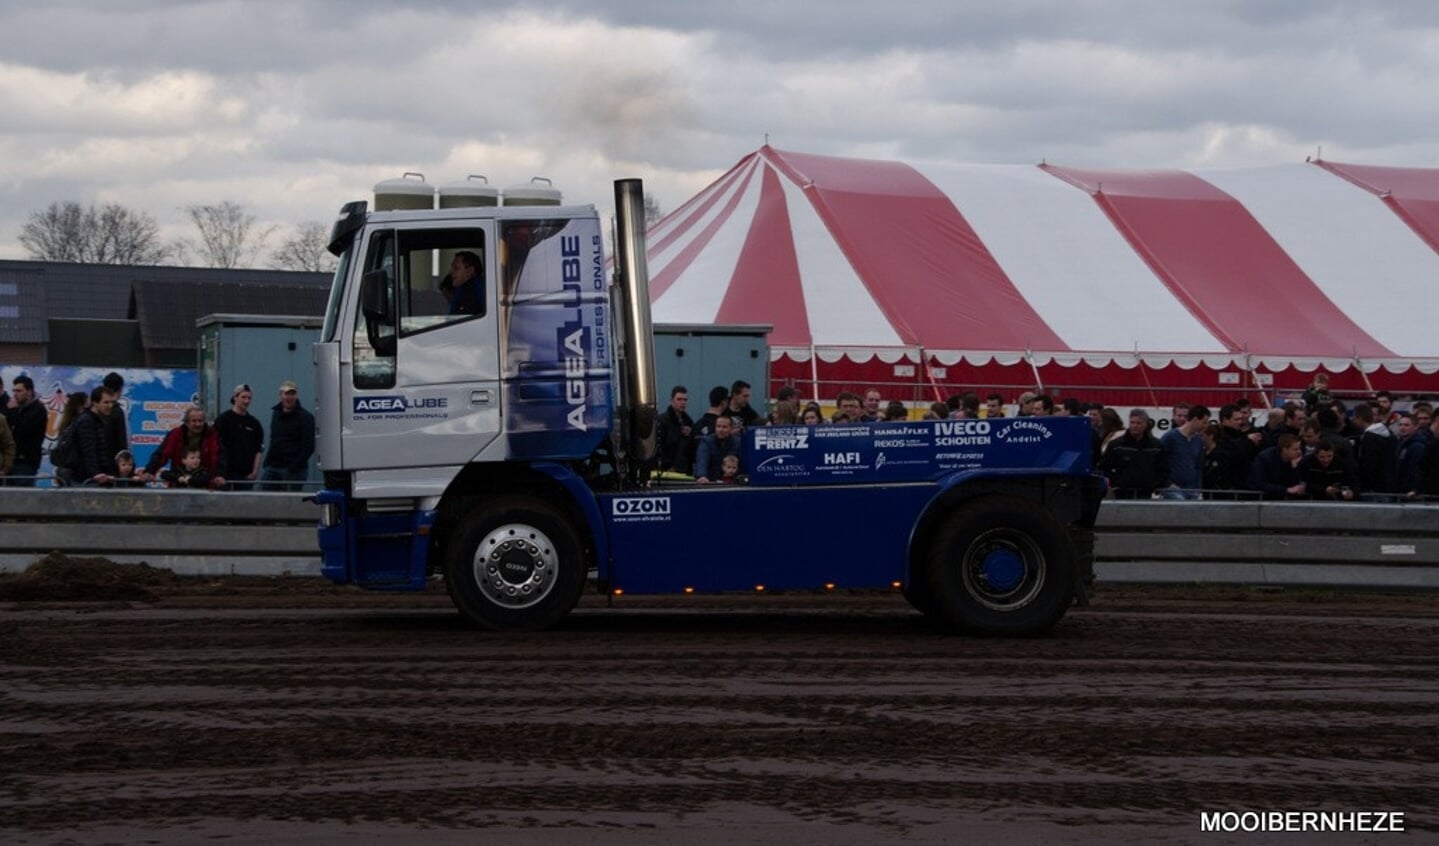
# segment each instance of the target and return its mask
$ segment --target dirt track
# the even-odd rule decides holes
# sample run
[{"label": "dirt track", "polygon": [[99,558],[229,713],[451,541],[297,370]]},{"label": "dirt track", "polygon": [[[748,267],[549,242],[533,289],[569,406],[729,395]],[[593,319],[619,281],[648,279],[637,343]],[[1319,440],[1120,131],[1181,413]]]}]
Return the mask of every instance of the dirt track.
[{"label": "dirt track", "polygon": [[[1312,596],[1109,589],[1042,640],[960,638],[930,629],[896,596],[790,596],[606,601],[593,596],[556,632],[499,636],[465,629],[442,594],[386,597],[315,589],[276,591],[253,585],[162,591],[154,603],[0,604],[0,843],[405,842],[490,843],[931,843],[976,842],[1419,843],[1439,836],[1439,604],[1432,597]],[[1408,834],[1269,835],[1200,833],[1200,811],[1402,811]]]}]

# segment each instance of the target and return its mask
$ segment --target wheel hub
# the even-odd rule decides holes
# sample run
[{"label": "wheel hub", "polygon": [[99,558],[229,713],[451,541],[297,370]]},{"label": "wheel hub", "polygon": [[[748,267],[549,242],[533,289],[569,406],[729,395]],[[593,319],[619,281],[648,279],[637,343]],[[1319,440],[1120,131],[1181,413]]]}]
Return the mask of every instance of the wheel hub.
[{"label": "wheel hub", "polygon": [[967,549],[961,567],[964,589],[973,599],[991,610],[1004,612],[1016,610],[1029,604],[1038,596],[1046,580],[1046,563],[1043,552],[1029,534],[1005,528],[995,528],[980,534]]},{"label": "wheel hub", "polygon": [[547,535],[536,527],[524,524],[506,524],[491,531],[482,539],[476,551],[473,566],[474,578],[482,593],[489,601],[507,608],[524,608],[540,602],[552,591],[558,577],[558,561],[554,546]]}]

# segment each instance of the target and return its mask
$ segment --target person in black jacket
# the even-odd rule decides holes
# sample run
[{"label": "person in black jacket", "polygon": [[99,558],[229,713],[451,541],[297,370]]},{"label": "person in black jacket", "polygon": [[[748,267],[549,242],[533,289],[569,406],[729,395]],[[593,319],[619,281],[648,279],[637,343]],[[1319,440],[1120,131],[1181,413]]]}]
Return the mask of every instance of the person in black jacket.
[{"label": "person in black jacket", "polygon": [[130,443],[128,423],[122,399],[124,391],[125,380],[118,372],[110,372],[103,379],[102,386],[112,391],[114,395],[115,403],[105,420],[109,434],[113,452],[130,448]]},{"label": "person in black jacket", "polygon": [[1101,459],[1100,470],[1108,478],[1116,499],[1149,499],[1158,490],[1169,486],[1168,463],[1160,443],[1150,432],[1150,417],[1143,409],[1135,409],[1130,412],[1126,432],[1108,444]]},{"label": "person in black jacket", "polygon": [[264,428],[256,417],[248,411],[253,395],[249,384],[240,384],[232,392],[232,407],[215,418],[214,427],[219,437],[226,463],[219,470],[235,490],[246,490],[259,478],[261,455],[264,443]]},{"label": "person in black jacket", "polygon": [[1301,499],[1306,494],[1306,486],[1298,468],[1303,449],[1298,438],[1289,434],[1279,435],[1276,445],[1260,451],[1254,460],[1246,484],[1247,489],[1259,492],[1267,500]]},{"label": "person in black jacket", "polygon": [[686,412],[688,396],[687,388],[681,385],[672,388],[669,407],[656,419],[657,464],[659,471],[672,471],[689,475],[691,464],[688,448],[694,424],[693,420]]},{"label": "person in black jacket", "polygon": [[109,420],[116,403],[116,393],[103,385],[91,390],[91,407],[83,412],[76,422],[75,444],[78,455],[73,474],[74,483],[79,484],[109,485],[118,471],[114,458],[118,451],[111,440]]},{"label": "person in black jacket", "polygon": [[1427,499],[1439,498],[1439,418],[1433,418],[1430,423],[1428,430],[1430,434],[1426,448],[1420,462],[1420,472],[1419,491],[1421,495]]},{"label": "person in black jacket", "polygon": [[1314,451],[1300,460],[1298,470],[1305,487],[1305,495],[1314,500],[1353,501],[1358,497],[1359,485],[1357,474],[1337,459],[1334,445],[1320,441],[1315,447]]},{"label": "person in black jacket", "polygon": [[6,417],[16,444],[17,453],[6,483],[11,486],[33,486],[41,461],[42,450],[49,418],[47,409],[36,397],[33,381],[29,376],[21,375],[12,380],[14,407],[5,409]]},{"label": "person in black jacket", "polygon": [[[1258,433],[1245,433],[1244,428],[1248,421],[1248,413],[1237,404],[1227,404],[1221,408],[1219,416],[1220,435],[1215,451],[1218,471],[1212,483],[1225,490],[1238,490],[1246,486],[1254,459],[1257,453],[1257,445],[1263,436]],[[1233,498],[1233,495],[1216,494],[1214,498]]]},{"label": "person in black jacket", "polygon": [[263,460],[262,480],[267,490],[299,490],[299,484],[307,479],[310,459],[315,452],[315,424],[313,416],[298,403],[298,390],[295,382],[287,380],[280,385],[280,402],[273,406],[270,427],[270,444]]},{"label": "person in black jacket", "polygon": [[1397,450],[1394,492],[1406,498],[1416,498],[1419,494],[1423,457],[1427,450],[1427,432],[1423,432],[1416,427],[1414,417],[1411,412],[1402,412],[1397,421]]}]

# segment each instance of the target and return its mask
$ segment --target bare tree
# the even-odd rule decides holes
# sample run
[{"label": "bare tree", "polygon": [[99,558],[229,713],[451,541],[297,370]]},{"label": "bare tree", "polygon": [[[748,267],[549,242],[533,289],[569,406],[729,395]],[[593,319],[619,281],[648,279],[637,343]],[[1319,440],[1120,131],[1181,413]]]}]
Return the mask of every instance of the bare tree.
[{"label": "bare tree", "polygon": [[209,267],[232,268],[253,266],[265,242],[273,231],[274,227],[257,228],[255,216],[247,212],[244,206],[232,201],[224,201],[214,205],[194,204],[185,207],[185,211],[200,232],[200,239],[196,246],[201,262]]},{"label": "bare tree", "polygon": [[647,229],[652,226],[662,218],[664,214],[653,194],[646,192],[643,197],[644,209],[644,221]]},{"label": "bare tree", "polygon": [[335,269],[337,263],[335,257],[328,251],[329,231],[324,223],[317,221],[306,221],[296,227],[292,236],[284,241],[273,254],[273,262],[278,268],[300,271],[331,272]]},{"label": "bare tree", "polygon": [[149,214],[112,203],[101,206],[82,207],[77,201],[54,202],[46,210],[33,212],[22,228],[18,240],[35,260],[113,264],[154,265],[164,261],[173,250],[161,243],[157,222]]}]

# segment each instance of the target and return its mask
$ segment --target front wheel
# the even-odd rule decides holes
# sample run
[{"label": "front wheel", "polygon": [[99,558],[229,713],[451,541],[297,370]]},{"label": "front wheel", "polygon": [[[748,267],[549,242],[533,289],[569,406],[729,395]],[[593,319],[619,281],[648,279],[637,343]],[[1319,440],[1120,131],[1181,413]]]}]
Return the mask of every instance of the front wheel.
[{"label": "front wheel", "polygon": [[929,586],[945,619],[975,633],[1015,636],[1037,635],[1049,630],[1064,614],[1074,598],[1075,552],[1064,529],[1049,513],[1034,504],[1014,498],[996,497],[963,502],[941,525],[929,549],[926,563]]},{"label": "front wheel", "polygon": [[532,497],[514,496],[497,499],[479,506],[460,524],[446,570],[446,581],[453,602],[465,617],[477,625],[494,630],[535,630],[549,627],[565,616],[575,605],[584,586],[587,569],[579,539],[570,521],[548,504]]}]

